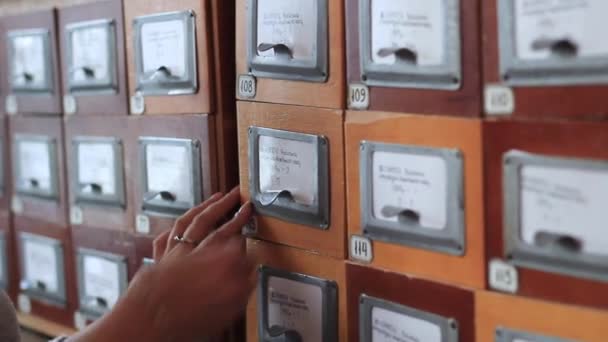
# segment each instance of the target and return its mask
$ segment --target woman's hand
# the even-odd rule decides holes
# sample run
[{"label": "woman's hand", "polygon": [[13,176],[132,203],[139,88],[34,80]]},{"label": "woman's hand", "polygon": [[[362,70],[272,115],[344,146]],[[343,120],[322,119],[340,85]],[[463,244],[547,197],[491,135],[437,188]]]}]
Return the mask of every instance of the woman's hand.
[{"label": "woman's hand", "polygon": [[[252,214],[250,203],[243,205],[234,217],[222,224],[229,212],[239,204],[239,191],[235,189],[226,195],[216,194],[178,219],[172,230],[161,235],[154,242],[154,258],[157,263],[139,272],[131,284],[126,294],[113,311],[81,333],[82,341],[128,341],[135,340],[158,341],[189,341],[215,335],[225,330],[244,311],[248,297],[254,286],[252,282],[253,263],[246,256],[245,239],[241,234],[241,229],[249,220]],[[93,334],[98,331],[97,335],[86,334],[90,329]],[[119,333],[113,335],[109,331]]]}]

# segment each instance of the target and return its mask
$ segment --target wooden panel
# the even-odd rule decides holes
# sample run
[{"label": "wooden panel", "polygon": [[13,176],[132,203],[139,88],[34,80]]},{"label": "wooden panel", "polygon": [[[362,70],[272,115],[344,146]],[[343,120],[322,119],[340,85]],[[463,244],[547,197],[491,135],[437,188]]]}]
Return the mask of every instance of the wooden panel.
[{"label": "wooden panel", "polygon": [[[543,123],[504,121],[484,122],[484,142],[485,192],[486,204],[485,208],[487,232],[486,251],[488,260],[495,258],[505,259],[503,244],[503,154],[512,149],[517,149],[532,153],[575,158],[608,159],[608,137],[607,133],[608,123],[560,122]],[[543,272],[525,268],[519,268],[519,294],[554,301],[594,307],[608,308],[608,298],[603,295],[608,288],[608,284],[600,282]]]},{"label": "wooden panel", "polygon": [[17,318],[20,326],[24,327],[33,331],[42,333],[46,336],[54,337],[63,336],[74,335],[77,331],[71,327],[63,326],[47,320],[34,316],[21,313],[17,313]]},{"label": "wooden panel", "polygon": [[585,309],[580,307],[563,305],[559,304],[494,293],[480,291],[475,294],[476,305],[475,303],[476,317],[475,321],[477,341],[494,341],[495,332],[496,328],[500,327],[570,340],[593,342],[604,342],[608,333],[608,313],[596,310]]},{"label": "wooden panel", "polygon": [[[293,248],[273,244],[256,240],[247,239],[247,254],[255,261],[256,265],[265,265],[282,270],[308,275],[337,282],[338,292],[338,303],[339,307],[338,320],[338,341],[344,342],[349,341],[347,333],[347,321],[345,263],[341,260],[324,257],[317,254]],[[247,320],[246,324],[247,330],[247,341],[251,342],[258,341],[257,289],[251,294],[247,308]]]},{"label": "wooden panel", "polygon": [[3,188],[0,194],[0,210],[10,210],[10,201],[12,192],[11,173],[12,175],[11,152],[11,140],[9,134],[9,121],[7,116],[0,116],[0,153],[2,157],[2,161],[0,163],[0,167],[2,167],[1,173]]},{"label": "wooden panel", "polygon": [[[514,87],[515,105],[515,111],[513,115],[517,117],[541,118],[558,117],[567,118],[604,119],[608,117],[608,98],[604,95],[608,88],[606,85],[578,85],[574,86],[528,87]],[[484,84],[490,84],[501,83],[501,78],[499,72],[499,46],[497,19],[497,0],[483,0],[482,30],[483,56],[484,56],[483,65]]]},{"label": "wooden panel", "polygon": [[0,211],[0,233],[4,234],[6,249],[6,262],[5,264],[7,268],[5,271],[8,276],[8,285],[5,290],[9,296],[14,301],[16,301],[18,289],[18,280],[16,271],[18,267],[14,231],[11,220],[10,212],[5,210]]},{"label": "wooden panel", "polygon": [[[31,315],[46,319],[59,324],[69,327],[73,327],[73,313],[77,306],[78,299],[77,294],[75,267],[75,256],[73,252],[70,230],[65,226],[60,226],[33,219],[21,217],[15,217],[15,241],[18,241],[18,233],[23,232],[44,236],[61,241],[63,249],[64,255],[65,278],[67,299],[65,307],[61,307],[33,299],[31,301]],[[21,270],[18,266],[15,271],[17,279],[21,279]],[[16,252],[20,259],[20,248],[17,243]]]},{"label": "wooden panel", "polygon": [[473,288],[484,288],[485,283],[484,237],[483,206],[481,131],[481,120],[433,117],[429,116],[394,114],[382,112],[357,112],[347,111],[345,128],[346,140],[346,166],[348,209],[348,223],[349,235],[362,235],[360,197],[361,197],[359,160],[360,150],[360,142],[364,140],[368,141],[441,148],[457,148],[463,153],[464,167],[464,187],[466,240],[465,245],[466,250],[464,256],[454,256],[436,252],[377,241],[373,242],[373,266],[384,268],[398,272],[407,273]]},{"label": "wooden panel", "polygon": [[[455,91],[377,87],[369,87],[370,110],[379,111],[406,112],[410,113],[452,115],[474,117],[481,117],[482,109],[481,84],[480,19],[481,0],[460,0],[460,6],[462,82],[460,90]],[[346,4],[347,76],[347,83],[362,83],[361,74],[360,44],[359,37],[360,30],[359,15],[359,0],[347,0]]]},{"label": "wooden panel", "polygon": [[[61,74],[59,64],[59,57],[57,35],[57,24],[56,19],[57,13],[55,9],[51,9],[26,14],[7,17],[2,18],[2,23],[0,35],[6,35],[6,31],[44,28],[50,30],[50,52],[52,53],[53,83],[52,82],[53,92],[51,95],[16,95],[19,114],[62,114]],[[6,90],[6,96],[10,91],[10,87],[7,73],[2,76],[2,88]],[[0,53],[0,64],[7,64],[9,60],[8,49],[3,48],[4,53]]]},{"label": "wooden panel", "polygon": [[[344,81],[345,75],[344,46],[344,2],[340,0],[328,0],[328,34],[329,38],[328,47],[328,66],[329,74],[326,83],[308,82],[302,82],[287,80],[281,80],[265,78],[257,78],[257,85],[255,101],[340,109],[344,108],[346,96]],[[246,0],[236,0],[236,43],[237,75],[248,74],[247,49],[247,38],[249,30],[247,26],[247,7],[250,2]]]},{"label": "wooden panel", "polygon": [[209,16],[210,2],[206,0],[149,1],[145,0],[129,0],[124,2],[125,26],[129,88],[129,95],[134,95],[137,84],[136,77],[133,25],[133,19],[140,16],[168,12],[192,10],[196,13],[196,29],[198,76],[198,93],[190,95],[170,96],[145,96],[145,114],[206,114],[214,112],[214,105],[212,100],[213,80],[211,72],[210,27]]},{"label": "wooden panel", "polygon": [[249,127],[253,126],[291,131],[295,132],[325,136],[329,140],[330,210],[330,222],[328,230],[324,230],[287,222],[272,217],[257,215],[257,222],[258,228],[257,237],[262,239],[309,250],[334,257],[344,258],[346,254],[345,243],[345,224],[344,163],[343,148],[344,144],[343,129],[343,112],[338,110],[320,109],[306,107],[239,102],[238,107],[239,157],[240,183],[242,200],[246,201],[250,199],[249,182],[248,136]]},{"label": "wooden panel", "polygon": [[23,203],[23,211],[20,215],[37,219],[63,226],[67,226],[68,220],[68,207],[66,170],[66,166],[64,154],[64,132],[62,119],[59,117],[34,117],[14,116],[9,118],[9,128],[11,139],[17,134],[23,134],[42,135],[51,137],[56,140],[56,151],[58,170],[57,169],[58,189],[58,201],[36,199],[28,196],[19,196]]},{"label": "wooden panel", "polygon": [[62,53],[61,59],[63,72],[62,79],[62,87],[64,95],[69,93],[68,80],[68,57],[66,52],[68,49],[68,36],[65,29],[67,25],[74,23],[93,20],[106,19],[114,20],[115,28],[116,63],[118,92],[110,94],[80,95],[75,95],[77,106],[77,115],[128,115],[128,91],[127,84],[125,41],[122,0],[104,0],[104,1],[75,6],[71,7],[61,8],[58,13],[59,29],[59,40]]},{"label": "wooden panel", "polygon": [[72,185],[72,179],[77,177],[76,170],[77,155],[74,150],[73,139],[80,136],[89,137],[114,137],[121,140],[123,153],[121,157],[124,164],[123,172],[125,183],[125,200],[126,208],[115,207],[103,205],[81,205],[84,226],[127,231],[134,223],[134,187],[140,178],[135,173],[136,163],[130,157],[138,152],[130,150],[137,148],[136,141],[130,141],[137,138],[130,135],[130,128],[129,123],[133,121],[125,116],[117,117],[92,116],[86,117],[76,115],[65,119],[66,138],[66,147],[68,179],[68,193],[70,205],[74,205],[76,198]]},{"label": "wooden panel", "polygon": [[458,341],[474,341],[474,293],[468,290],[435,283],[429,281],[354,264],[349,262],[346,266],[346,275],[348,287],[348,316],[350,341],[359,342],[359,316],[360,298],[362,294],[385,300],[419,310],[449,318],[455,319],[458,323],[459,334]]},{"label": "wooden panel", "polygon": [[[159,137],[172,138],[195,139],[200,142],[201,178],[201,188],[202,198],[206,199],[214,193],[221,190],[225,191],[227,189],[220,189],[217,183],[216,154],[216,140],[214,128],[214,117],[210,115],[185,115],[183,116],[149,116],[131,117],[129,127],[130,134],[129,139],[132,146],[126,160],[131,160],[134,165],[133,182],[133,206],[136,215],[141,212],[143,198],[140,194],[142,190],[141,177],[142,171],[140,167],[138,144],[138,137]],[[150,233],[153,237],[172,227],[176,217],[160,216],[150,216]]]}]

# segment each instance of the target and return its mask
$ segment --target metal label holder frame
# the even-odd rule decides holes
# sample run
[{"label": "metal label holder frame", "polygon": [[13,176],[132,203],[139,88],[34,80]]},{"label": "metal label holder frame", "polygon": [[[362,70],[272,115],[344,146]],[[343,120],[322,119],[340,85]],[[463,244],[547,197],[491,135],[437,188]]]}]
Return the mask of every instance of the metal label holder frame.
[{"label": "metal label holder frame", "polygon": [[126,292],[128,285],[127,258],[123,256],[86,248],[78,248],[77,253],[78,290],[79,302],[79,309],[85,314],[93,318],[97,318],[100,317],[111,310],[111,307],[105,308],[98,306],[92,306],[86,304],[90,299],[85,292],[84,285],[84,257],[89,256],[104,259],[119,265],[119,279],[121,295]]},{"label": "metal label holder frame", "polygon": [[[403,145],[363,141],[360,145],[360,154],[361,224],[364,235],[371,239],[429,250],[459,256],[465,255],[466,246],[466,230],[464,206],[464,175],[462,154],[459,150],[432,148],[409,145]],[[441,231],[434,230],[422,231],[419,226],[411,226],[398,222],[390,222],[376,218],[373,214],[373,155],[376,151],[425,156],[434,156],[442,158],[446,163],[448,183],[447,190],[447,226]]]},{"label": "metal label holder frame", "polygon": [[15,84],[15,75],[11,72],[8,73],[10,89],[14,94],[23,95],[50,95],[54,93],[53,85],[54,83],[53,53],[50,51],[53,45],[51,42],[51,32],[47,29],[27,29],[23,30],[8,31],[7,35],[7,49],[9,57],[9,65],[13,66],[16,57],[13,45],[13,40],[16,38],[26,36],[42,36],[43,40],[44,54],[45,82],[42,86],[22,86]]},{"label": "metal label holder frame", "polygon": [[280,59],[263,57],[258,56],[257,51],[258,35],[257,31],[258,17],[258,0],[248,0],[247,22],[249,29],[247,35],[247,54],[248,68],[251,74],[256,77],[284,80],[302,81],[322,83],[326,82],[328,78],[329,62],[329,38],[328,33],[329,31],[328,0],[311,0],[316,2],[317,18],[317,33],[315,49],[315,57],[310,60],[292,60],[284,61]]},{"label": "metal label holder frame", "polygon": [[[202,200],[202,191],[201,187],[202,181],[200,149],[200,141],[191,139],[152,137],[139,137],[139,156],[140,168],[141,190],[139,195],[142,202],[140,209],[147,214],[176,217],[184,213]],[[189,152],[190,158],[188,168],[192,177],[190,181],[190,187],[193,192],[192,196],[193,198],[192,202],[179,201],[169,204],[165,201],[154,198],[148,199],[152,194],[148,188],[147,163],[146,148],[151,145],[166,145],[186,147]]]},{"label": "metal label holder frame", "polygon": [[1,273],[0,280],[0,289],[7,289],[9,281],[8,256],[7,250],[6,235],[4,232],[0,231],[0,275]]},{"label": "metal label holder frame", "polygon": [[62,243],[58,240],[34,234],[21,232],[19,236],[21,262],[20,263],[22,277],[26,274],[25,269],[25,264],[24,245],[26,241],[53,246],[58,267],[57,269],[58,273],[57,276],[58,290],[55,292],[47,292],[39,289],[34,286],[26,279],[20,279],[20,290],[27,294],[30,297],[56,306],[65,307],[67,301],[65,271],[65,263]]},{"label": "metal label holder frame", "polygon": [[[58,184],[59,180],[58,173],[58,169],[59,165],[57,159],[57,139],[53,137],[41,135],[19,134],[14,135],[13,155],[15,160],[13,167],[15,178],[14,186],[16,194],[55,201],[59,201],[59,188]],[[27,141],[44,142],[47,146],[49,157],[50,183],[50,188],[47,190],[40,190],[24,188],[22,184],[24,180],[19,176],[21,175],[20,164],[18,160],[19,153],[19,144]]]},{"label": "metal label holder frame", "polygon": [[[114,19],[102,19],[98,20],[86,21],[66,25],[65,32],[67,36],[67,42],[66,55],[68,68],[66,77],[70,94],[75,95],[101,94],[116,93],[118,90],[118,76],[116,44],[116,23]],[[72,64],[73,62],[73,55],[72,36],[76,31],[89,29],[99,27],[105,28],[108,35],[108,38],[106,42],[108,50],[107,63],[108,61],[109,71],[107,77],[90,81],[79,82],[74,80],[72,76],[76,66]]]},{"label": "metal label holder frame", "polygon": [[498,327],[496,330],[495,342],[512,342],[518,339],[528,340],[536,342],[574,342],[576,341],[552,337],[534,334],[526,332],[518,331],[509,329],[502,327]]},{"label": "metal label holder frame", "polygon": [[[112,137],[77,136],[72,139],[72,147],[73,151],[72,155],[73,175],[71,182],[73,195],[76,204],[116,206],[124,209],[126,206],[126,202],[124,173],[123,144],[120,138]],[[103,144],[108,144],[112,146],[114,165],[115,195],[95,194],[87,194],[82,191],[84,184],[80,184],[79,179],[79,172],[80,168],[78,147],[82,144],[88,143]]]},{"label": "metal label holder frame", "polygon": [[[258,213],[280,219],[291,223],[302,224],[312,227],[325,230],[329,228],[330,223],[329,176],[329,149],[327,137],[322,136],[251,126],[249,130],[249,183],[252,201]],[[291,200],[280,197],[269,206],[262,205],[259,175],[260,162],[259,157],[259,136],[265,136],[309,143],[314,145],[317,153],[316,166],[316,181],[318,192],[313,205],[309,206],[297,203]]]},{"label": "metal label holder frame", "polygon": [[516,19],[513,0],[498,0],[497,9],[499,44],[499,65],[500,77],[505,84],[512,86],[527,86],[531,87],[538,86],[578,85],[589,84],[608,84],[608,55],[601,57],[582,57],[569,61],[553,57],[539,61],[527,61],[519,59],[516,54],[516,40],[514,27]]},{"label": "metal label holder frame", "polygon": [[602,256],[583,254],[578,255],[552,250],[543,250],[538,247],[527,244],[520,239],[521,211],[521,201],[520,197],[521,181],[520,169],[524,165],[533,165],[549,167],[565,167],[608,172],[608,161],[587,160],[568,158],[550,157],[532,154],[512,149],[503,156],[503,181],[504,201],[503,226],[504,254],[507,260],[515,265],[547,272],[599,281],[608,282],[608,255]]},{"label": "metal label holder frame", "polygon": [[452,318],[448,318],[400,304],[369,296],[365,294],[361,294],[359,300],[359,339],[362,341],[371,341],[373,329],[370,324],[372,317],[372,309],[376,307],[383,309],[402,315],[422,320],[439,326],[441,331],[442,342],[458,342],[459,338],[459,333],[458,322]]},{"label": "metal label holder frame", "polygon": [[281,278],[314,286],[321,288],[322,294],[322,329],[323,333],[322,342],[333,342],[338,340],[338,286],[336,282],[303,274],[280,270],[263,265],[258,268],[258,288],[257,292],[258,306],[258,328],[259,340],[263,342],[276,341],[270,335],[268,331],[270,329],[268,321],[268,309],[267,305],[268,299],[268,281],[270,277]]},{"label": "metal label holder frame", "polygon": [[[135,91],[147,96],[159,96],[188,95],[197,93],[199,88],[198,81],[198,70],[196,30],[195,12],[191,10],[186,11],[161,13],[133,18],[133,27],[136,75],[136,87]],[[143,58],[141,30],[143,26],[148,23],[154,23],[170,21],[171,20],[180,20],[184,22],[185,28],[186,56],[185,65],[187,70],[186,76],[173,80],[169,80],[157,81],[152,79],[156,71],[146,73],[143,69]]]},{"label": "metal label holder frame", "polygon": [[444,64],[440,66],[415,66],[381,65],[374,63],[371,57],[371,12],[372,0],[359,0],[359,21],[360,25],[359,34],[361,82],[369,86],[405,88],[431,89],[456,91],[460,89],[462,85],[460,7],[460,0],[442,0],[445,12],[445,34],[444,47],[445,51]]}]

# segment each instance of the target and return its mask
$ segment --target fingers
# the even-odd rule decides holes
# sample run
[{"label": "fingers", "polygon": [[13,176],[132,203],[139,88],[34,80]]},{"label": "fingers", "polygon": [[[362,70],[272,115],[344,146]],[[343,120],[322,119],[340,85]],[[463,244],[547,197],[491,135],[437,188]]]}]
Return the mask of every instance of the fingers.
[{"label": "fingers", "polygon": [[[248,202],[243,205],[231,220],[226,223],[213,233],[213,237],[209,238],[210,242],[212,241],[217,242],[223,243],[231,237],[238,237],[240,242],[241,240],[244,244],[245,239],[242,237],[241,232],[242,227],[249,222],[250,218],[253,213],[252,203]],[[202,243],[194,250],[197,251],[202,250],[208,244]]]},{"label": "fingers", "polygon": [[198,215],[206,210],[210,206],[224,196],[220,193],[216,193],[210,197],[204,202],[195,207],[192,208],[187,212],[179,218],[176,221],[169,237],[167,247],[165,253],[171,250],[177,243],[174,239],[176,236],[183,237],[187,229],[191,224],[194,218]]},{"label": "fingers", "polygon": [[238,188],[235,188],[225,196],[216,201],[203,211],[196,216],[184,233],[183,236],[192,241],[201,242],[215,229],[217,222],[224,218],[226,214],[240,203],[240,193]]},{"label": "fingers", "polygon": [[169,230],[156,237],[153,243],[153,258],[156,263],[157,263],[161,260],[165,253],[168,242],[168,239],[171,232],[171,230]]}]

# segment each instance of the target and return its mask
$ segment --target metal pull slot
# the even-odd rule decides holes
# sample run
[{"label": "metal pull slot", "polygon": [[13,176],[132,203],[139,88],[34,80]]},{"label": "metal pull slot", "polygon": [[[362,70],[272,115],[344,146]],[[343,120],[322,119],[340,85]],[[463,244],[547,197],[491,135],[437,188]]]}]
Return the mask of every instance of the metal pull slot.
[{"label": "metal pull slot", "polygon": [[573,58],[577,56],[579,48],[577,43],[568,38],[558,39],[553,39],[541,38],[536,40],[532,44],[532,49],[537,51],[540,50],[550,50],[553,55],[562,58]]},{"label": "metal pull slot", "polygon": [[34,81],[34,74],[33,74],[29,72],[24,72],[14,78],[18,79],[22,78],[24,79],[26,83],[30,83]]},{"label": "metal pull slot", "polygon": [[75,73],[78,71],[82,71],[87,79],[95,78],[95,71],[93,68],[85,66],[80,67],[72,68],[71,73]]},{"label": "metal pull slot", "polygon": [[100,184],[94,183],[88,183],[90,184],[85,184],[82,188],[82,190],[83,192],[88,190],[89,191],[94,194],[99,195],[103,194],[103,188]]},{"label": "metal pull slot", "polygon": [[41,291],[46,291],[47,287],[45,283],[39,280],[35,282],[35,288]]},{"label": "metal pull slot", "polygon": [[264,52],[268,51],[272,49],[273,50],[276,57],[287,59],[293,59],[293,52],[291,48],[286,45],[281,43],[277,44],[269,43],[260,43],[257,48],[259,52]]},{"label": "metal pull slot", "polygon": [[260,204],[265,207],[271,206],[273,204],[279,199],[282,198],[289,201],[295,201],[291,192],[287,190],[282,190],[280,191],[272,191],[264,193],[261,194],[260,199]]},{"label": "metal pull slot", "polygon": [[395,64],[400,64],[417,65],[418,53],[414,49],[403,47],[396,48],[382,48],[378,51],[377,55],[380,57],[386,57],[394,55],[396,59]]},{"label": "metal pull slot", "polygon": [[548,248],[555,249],[563,251],[570,253],[581,253],[584,243],[580,239],[573,236],[567,235],[558,234],[545,231],[540,231],[535,234],[534,240],[536,245],[543,248]]},{"label": "metal pull slot", "polygon": [[401,208],[394,206],[387,205],[389,206],[384,206],[381,210],[382,215],[389,218],[397,217],[400,224],[409,225],[420,226],[420,213],[412,209],[406,208]]},{"label": "metal pull slot", "polygon": [[302,338],[298,332],[294,330],[288,330],[285,328],[276,325],[269,328],[269,332],[270,338],[268,341],[275,342],[303,342]]},{"label": "metal pull slot", "polygon": [[146,201],[146,202],[157,198],[160,197],[161,200],[168,202],[174,202],[177,200],[176,195],[168,191],[160,191],[155,193],[154,193],[143,200]]},{"label": "metal pull slot", "polygon": [[94,306],[104,308],[108,308],[108,304],[106,299],[99,297],[87,297],[87,300],[86,300],[89,306]]},{"label": "metal pull slot", "polygon": [[165,66],[161,66],[147,79],[152,80],[165,80],[178,79],[178,77],[174,76],[169,68]]},{"label": "metal pull slot", "polygon": [[25,183],[29,185],[30,189],[31,188],[37,189],[40,188],[40,184],[39,180],[38,180],[34,178],[30,178],[30,179],[25,180]]}]

